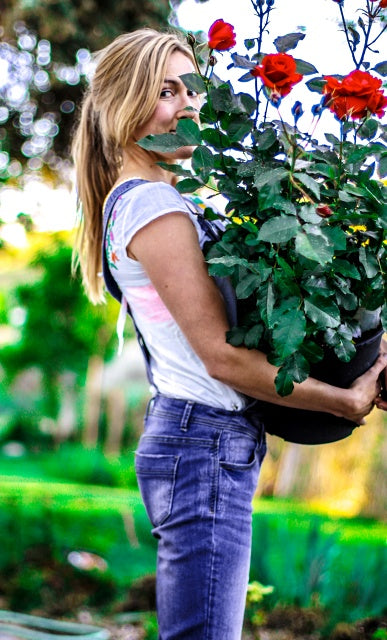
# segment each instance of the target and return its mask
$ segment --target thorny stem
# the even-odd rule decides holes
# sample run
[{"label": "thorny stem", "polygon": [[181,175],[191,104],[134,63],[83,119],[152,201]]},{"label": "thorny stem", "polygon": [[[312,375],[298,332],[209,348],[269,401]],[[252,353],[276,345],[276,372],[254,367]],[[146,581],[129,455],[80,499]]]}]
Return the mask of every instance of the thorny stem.
[{"label": "thorny stem", "polygon": [[376,14],[372,14],[371,9],[369,4],[369,0],[367,0],[367,10],[368,8],[367,16],[368,20],[367,29],[365,33],[364,34],[364,43],[363,48],[358,65],[357,64],[357,69],[359,69],[362,64],[363,63],[366,52],[369,47],[369,39],[373,23],[374,18]]},{"label": "thorny stem", "polygon": [[307,193],[299,184],[294,178],[292,174],[289,174],[289,179],[291,183],[302,195],[309,203],[314,204],[315,204],[314,200]]},{"label": "thorny stem", "polygon": [[[261,53],[263,37],[264,32],[269,24],[269,18],[272,7],[268,6],[265,10],[262,4],[258,5],[258,3],[251,0],[252,5],[255,13],[259,19],[259,34],[257,40],[257,55],[259,56]],[[256,128],[259,116],[259,111],[260,99],[259,101],[260,89],[258,92],[258,83],[256,78],[255,80],[255,90],[257,106],[254,121],[254,128]],[[266,111],[265,114],[266,117]]]},{"label": "thorny stem", "polygon": [[350,51],[353,60],[356,67],[357,69],[357,61],[353,50],[346,23],[345,18],[344,12],[341,3],[339,5],[338,4],[341,16],[344,30],[346,38]]}]

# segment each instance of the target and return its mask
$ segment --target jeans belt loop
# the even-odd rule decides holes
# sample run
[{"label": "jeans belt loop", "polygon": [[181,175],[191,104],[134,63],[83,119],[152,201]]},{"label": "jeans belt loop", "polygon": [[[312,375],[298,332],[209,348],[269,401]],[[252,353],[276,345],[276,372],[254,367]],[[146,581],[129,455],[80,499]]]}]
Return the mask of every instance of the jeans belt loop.
[{"label": "jeans belt loop", "polygon": [[180,426],[181,431],[186,432],[188,429],[188,425],[192,409],[193,409],[194,403],[193,401],[187,401],[186,403],[181,421]]}]

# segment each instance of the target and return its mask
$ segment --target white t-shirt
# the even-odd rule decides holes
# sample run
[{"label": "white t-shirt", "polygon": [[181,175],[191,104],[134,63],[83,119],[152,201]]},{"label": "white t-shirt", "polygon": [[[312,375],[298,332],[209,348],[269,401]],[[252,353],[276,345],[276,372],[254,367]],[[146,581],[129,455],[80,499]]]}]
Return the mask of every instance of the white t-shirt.
[{"label": "white t-shirt", "polygon": [[205,240],[204,232],[197,221],[193,206],[188,198],[184,198],[170,185],[160,182],[148,182],[140,184],[119,197],[109,220],[106,237],[106,251],[110,270],[129,306],[135,322],[144,339],[151,356],[151,364],[154,386],[161,393],[167,396],[189,400],[229,410],[241,410],[246,404],[244,396],[233,389],[209,376],[203,363],[194,351],[172,316],[162,301],[140,262],[128,257],[126,250],[135,233],[150,222],[163,215],[174,212],[180,212],[189,216],[197,231],[201,248]]}]

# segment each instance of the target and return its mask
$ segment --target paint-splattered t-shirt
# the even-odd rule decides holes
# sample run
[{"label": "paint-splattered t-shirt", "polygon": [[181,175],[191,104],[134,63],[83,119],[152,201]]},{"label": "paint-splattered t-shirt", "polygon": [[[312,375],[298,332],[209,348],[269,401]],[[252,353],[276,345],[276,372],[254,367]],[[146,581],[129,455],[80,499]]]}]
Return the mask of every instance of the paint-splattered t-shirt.
[{"label": "paint-splattered t-shirt", "polygon": [[240,410],[245,404],[244,397],[233,389],[209,376],[203,363],[193,350],[176,322],[162,301],[140,262],[128,257],[127,248],[136,232],[152,221],[163,215],[174,212],[180,212],[189,216],[197,230],[199,243],[201,248],[205,240],[205,236],[197,220],[190,200],[181,196],[174,187],[162,182],[147,182],[139,185],[120,196],[116,203],[108,225],[106,240],[106,250],[110,270],[131,309],[132,314],[150,352],[153,381],[156,390],[167,396],[185,399],[230,410]]}]

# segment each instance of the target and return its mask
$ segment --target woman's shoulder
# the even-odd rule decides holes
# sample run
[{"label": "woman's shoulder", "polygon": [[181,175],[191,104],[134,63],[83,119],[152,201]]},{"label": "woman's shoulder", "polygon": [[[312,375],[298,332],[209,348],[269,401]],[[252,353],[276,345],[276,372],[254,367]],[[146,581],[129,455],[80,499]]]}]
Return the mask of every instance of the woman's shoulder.
[{"label": "woman's shoulder", "polygon": [[129,180],[121,184],[119,199],[123,205],[132,205],[148,208],[159,209],[172,208],[177,207],[177,210],[187,211],[187,205],[184,199],[175,187],[165,182],[142,181],[136,180]]}]

